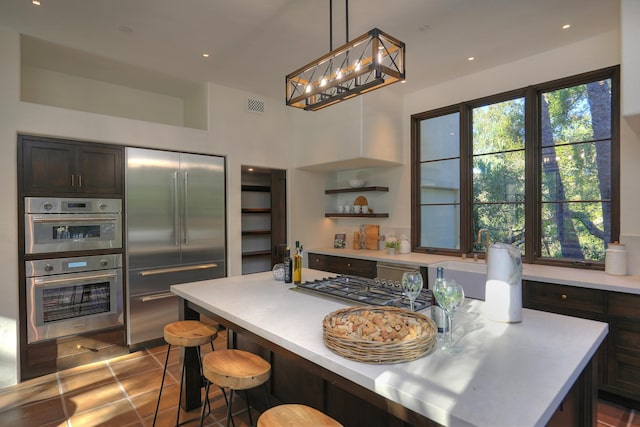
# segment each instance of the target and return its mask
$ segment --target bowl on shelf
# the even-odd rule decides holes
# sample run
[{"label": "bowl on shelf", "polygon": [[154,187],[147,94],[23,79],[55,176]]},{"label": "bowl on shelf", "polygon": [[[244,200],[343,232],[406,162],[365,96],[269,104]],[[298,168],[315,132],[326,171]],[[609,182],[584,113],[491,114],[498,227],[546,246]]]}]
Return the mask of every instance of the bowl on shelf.
[{"label": "bowl on shelf", "polygon": [[355,179],[355,178],[349,180],[349,185],[353,188],[360,188],[365,186],[366,182],[365,180],[361,179]]}]

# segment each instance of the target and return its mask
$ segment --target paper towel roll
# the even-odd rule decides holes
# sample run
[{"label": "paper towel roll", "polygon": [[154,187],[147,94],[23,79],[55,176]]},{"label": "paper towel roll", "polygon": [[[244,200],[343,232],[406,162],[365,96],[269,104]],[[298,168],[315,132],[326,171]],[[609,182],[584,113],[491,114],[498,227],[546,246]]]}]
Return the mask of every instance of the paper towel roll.
[{"label": "paper towel roll", "polygon": [[625,245],[615,242],[609,244],[608,248],[605,255],[605,273],[612,275],[627,275],[627,253],[625,247]]},{"label": "paper towel roll", "polygon": [[485,314],[491,320],[501,322],[513,323],[522,321],[522,270],[521,253],[516,247],[501,243],[497,243],[490,246],[489,251],[489,260],[487,268],[487,273],[485,293]]}]

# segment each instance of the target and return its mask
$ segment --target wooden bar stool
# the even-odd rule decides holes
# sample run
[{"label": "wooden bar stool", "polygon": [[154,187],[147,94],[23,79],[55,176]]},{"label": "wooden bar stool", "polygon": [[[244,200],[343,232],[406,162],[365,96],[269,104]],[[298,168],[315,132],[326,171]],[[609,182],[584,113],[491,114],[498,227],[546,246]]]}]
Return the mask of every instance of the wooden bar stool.
[{"label": "wooden bar stool", "polygon": [[283,404],[269,409],[263,413],[258,420],[257,427],[341,427],[343,426],[332,418],[313,408],[305,405],[297,404]]},{"label": "wooden bar stool", "polygon": [[[206,380],[205,392],[208,396],[210,384],[214,384],[222,389],[226,388],[230,389],[230,395],[227,404],[227,427],[232,419],[232,404],[234,391],[244,390],[246,399],[250,425],[253,424],[247,390],[264,385],[271,375],[271,365],[262,358],[252,353],[241,350],[229,349],[223,349],[207,354],[203,359],[203,374]],[[201,420],[202,427],[205,414],[203,405]],[[267,406],[269,406],[268,392],[265,387]]]},{"label": "wooden bar stool", "polygon": [[[210,326],[195,320],[184,320],[175,322],[168,324],[164,327],[164,339],[169,344],[165,361],[161,386],[158,397],[153,423],[154,427],[156,422],[162,393],[166,374],[170,351],[172,346],[189,347],[195,347],[198,354],[198,359],[200,363],[200,371],[202,374],[202,360],[200,352],[200,346],[209,343],[214,351],[213,342],[217,336],[217,327]],[[176,425],[180,425],[179,421],[180,415],[180,402],[182,399],[182,387],[185,371],[185,365],[183,360],[180,383],[180,389],[176,421]],[[208,394],[206,400],[208,402]]]}]

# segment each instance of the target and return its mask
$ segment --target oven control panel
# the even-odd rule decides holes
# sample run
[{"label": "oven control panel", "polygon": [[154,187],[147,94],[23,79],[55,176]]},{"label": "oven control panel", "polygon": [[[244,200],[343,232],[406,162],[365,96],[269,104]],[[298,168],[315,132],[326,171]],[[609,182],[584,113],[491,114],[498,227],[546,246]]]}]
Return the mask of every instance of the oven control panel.
[{"label": "oven control panel", "polygon": [[35,277],[60,274],[122,268],[122,254],[107,254],[102,255],[75,257],[34,260],[25,262],[26,277]]}]

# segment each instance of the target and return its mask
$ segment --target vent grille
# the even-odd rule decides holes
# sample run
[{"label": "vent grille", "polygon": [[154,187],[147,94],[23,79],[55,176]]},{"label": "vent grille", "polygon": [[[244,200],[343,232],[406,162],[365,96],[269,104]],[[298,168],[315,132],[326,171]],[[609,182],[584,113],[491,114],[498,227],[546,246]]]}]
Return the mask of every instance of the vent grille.
[{"label": "vent grille", "polygon": [[265,111],[265,102],[260,100],[249,98],[247,101],[247,110],[248,112],[257,113],[264,113]]}]

